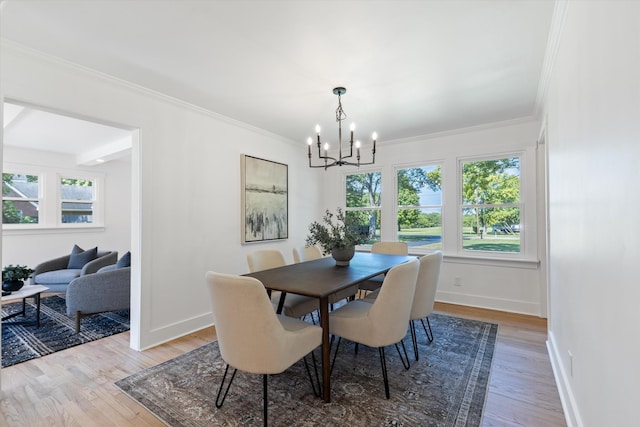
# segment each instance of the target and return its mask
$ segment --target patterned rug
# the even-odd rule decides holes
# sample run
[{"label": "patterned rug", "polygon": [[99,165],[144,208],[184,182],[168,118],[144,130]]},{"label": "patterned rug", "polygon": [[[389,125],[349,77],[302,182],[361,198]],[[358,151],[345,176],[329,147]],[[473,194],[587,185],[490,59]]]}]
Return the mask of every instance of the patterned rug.
[{"label": "patterned rug", "polygon": [[[26,317],[18,316],[2,322],[2,364],[3,368],[88,342],[129,330],[129,310],[91,315],[83,318],[81,322],[81,329],[79,334],[75,334],[75,318],[67,317],[65,299],[58,296],[41,297],[41,315],[39,328],[34,325],[11,325],[12,322],[28,321],[36,318],[36,306],[31,298],[27,299]],[[22,302],[13,302],[2,305],[2,316],[21,311]]]},{"label": "patterned rug", "polygon": [[[428,344],[422,327],[417,327],[420,355],[420,361],[414,362],[410,335],[404,339],[412,361],[410,370],[404,369],[394,348],[386,350],[391,399],[385,398],[378,350],[361,346],[356,356],[353,344],[342,340],[332,376],[332,401],[328,404],[313,395],[303,362],[299,362],[283,373],[269,377],[269,425],[277,426],[479,426],[481,423],[498,325],[441,315],[432,314],[430,318],[435,337],[434,343]],[[118,381],[116,385],[170,426],[262,426],[262,376],[238,372],[222,408],[217,409],[214,403],[225,365],[220,356],[217,342],[213,342],[176,358]],[[319,361],[319,348],[315,353]]]}]

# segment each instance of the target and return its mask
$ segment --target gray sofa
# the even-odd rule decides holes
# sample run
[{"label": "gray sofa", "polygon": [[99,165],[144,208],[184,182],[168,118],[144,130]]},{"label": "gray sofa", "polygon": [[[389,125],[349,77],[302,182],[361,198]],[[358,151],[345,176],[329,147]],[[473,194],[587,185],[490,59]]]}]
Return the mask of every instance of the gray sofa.
[{"label": "gray sofa", "polygon": [[118,255],[117,251],[98,251],[96,258],[88,262],[80,269],[69,269],[68,266],[71,255],[62,256],[42,263],[36,266],[31,277],[31,284],[43,285],[49,288],[49,292],[65,292],[69,284],[76,278],[89,274],[95,273],[103,267],[115,264],[117,260]]},{"label": "gray sofa", "polygon": [[130,267],[116,268],[116,264],[103,268],[98,272],[81,276],[73,280],[67,287],[66,298],[67,316],[76,318],[76,333],[80,332],[80,324],[81,318],[87,315],[130,308]]}]

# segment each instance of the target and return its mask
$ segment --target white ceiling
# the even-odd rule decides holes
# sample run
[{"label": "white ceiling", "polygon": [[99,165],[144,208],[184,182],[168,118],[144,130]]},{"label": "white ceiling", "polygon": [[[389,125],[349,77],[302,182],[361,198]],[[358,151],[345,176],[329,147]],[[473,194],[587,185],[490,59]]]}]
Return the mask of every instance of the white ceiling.
[{"label": "white ceiling", "polygon": [[75,155],[77,164],[92,165],[129,156],[132,140],[130,131],[76,118],[45,111],[20,104],[4,102],[4,134],[3,141],[4,145],[28,149],[40,150]]},{"label": "white ceiling", "polygon": [[341,101],[349,121],[357,123],[356,136],[366,141],[374,129],[382,142],[534,116],[544,57],[554,6],[554,0],[386,1],[166,1],[139,0],[117,1],[31,1],[5,0],[1,5],[1,36],[6,40],[39,50],[169,95],[304,144],[317,122],[325,129],[326,139],[338,139],[334,116],[338,98],[331,91],[336,85],[348,88]]}]

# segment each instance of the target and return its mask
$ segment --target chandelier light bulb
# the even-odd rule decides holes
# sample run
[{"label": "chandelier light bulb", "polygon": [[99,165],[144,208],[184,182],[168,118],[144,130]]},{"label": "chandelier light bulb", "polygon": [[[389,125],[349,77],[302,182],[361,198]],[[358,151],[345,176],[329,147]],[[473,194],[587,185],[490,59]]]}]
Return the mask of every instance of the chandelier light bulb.
[{"label": "chandelier light bulb", "polygon": [[355,123],[351,123],[350,127],[350,131],[353,132],[355,129]]},{"label": "chandelier light bulb", "polygon": [[324,144],[324,150],[327,151],[329,150],[329,144],[328,142]]},{"label": "chandelier light bulb", "polygon": [[319,134],[320,134],[321,127],[318,125],[316,125],[315,130],[316,133]]},{"label": "chandelier light bulb", "polygon": [[359,148],[361,147],[361,143],[358,139],[355,143],[356,148],[360,149]]},{"label": "chandelier light bulb", "polygon": [[312,141],[313,142],[311,137],[308,137],[307,142],[307,143],[309,146],[312,145]]},{"label": "chandelier light bulb", "polygon": [[377,132],[375,132],[372,134],[372,138],[374,141],[377,140],[378,134],[377,136]]}]

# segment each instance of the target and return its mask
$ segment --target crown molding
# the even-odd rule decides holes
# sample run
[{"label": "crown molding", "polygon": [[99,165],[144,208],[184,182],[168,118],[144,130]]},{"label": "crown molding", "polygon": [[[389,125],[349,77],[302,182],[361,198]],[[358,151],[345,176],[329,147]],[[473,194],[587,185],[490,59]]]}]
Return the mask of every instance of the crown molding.
[{"label": "crown molding", "polygon": [[420,142],[426,140],[452,136],[480,131],[490,129],[533,122],[539,120],[536,116],[527,116],[519,118],[504,121],[494,122],[473,126],[445,131],[404,138],[379,142],[380,145],[392,145],[405,143]]},{"label": "crown molding", "polygon": [[567,12],[569,5],[569,0],[556,0],[546,48],[546,50],[540,77],[537,94],[534,113],[536,117],[540,117],[544,108],[547,92],[560,43],[562,33]]},{"label": "crown molding", "polygon": [[[298,147],[300,146],[299,142],[232,118],[152,89],[111,75],[77,63],[26,46],[0,37],[0,50],[9,49],[24,54],[80,72],[114,85],[120,86],[137,93],[143,95],[177,106],[250,131],[267,137],[276,139]],[[3,94],[8,98],[14,98],[8,91]]]}]

